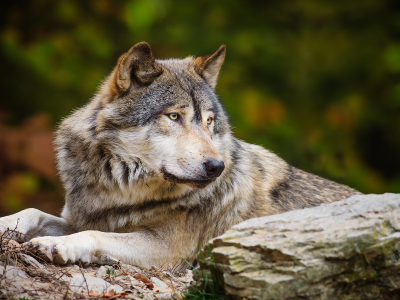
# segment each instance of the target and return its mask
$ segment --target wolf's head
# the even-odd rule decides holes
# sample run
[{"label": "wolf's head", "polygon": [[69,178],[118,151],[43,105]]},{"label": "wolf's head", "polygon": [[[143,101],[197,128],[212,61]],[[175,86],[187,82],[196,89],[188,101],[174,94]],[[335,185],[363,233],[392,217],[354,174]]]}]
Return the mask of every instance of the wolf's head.
[{"label": "wolf's head", "polygon": [[92,109],[97,111],[95,128],[96,138],[104,141],[115,159],[128,166],[134,161],[139,162],[153,174],[171,182],[187,184],[192,187],[203,188],[220,176],[224,169],[224,161],[228,154],[227,138],[230,134],[230,126],[225,112],[214,91],[219,71],[223,63],[226,50],[225,46],[221,46],[214,54],[198,58],[190,57],[183,59],[155,60],[150,47],[145,41],[135,45],[126,53],[119,58],[117,65],[100,90],[101,99],[99,106]]}]

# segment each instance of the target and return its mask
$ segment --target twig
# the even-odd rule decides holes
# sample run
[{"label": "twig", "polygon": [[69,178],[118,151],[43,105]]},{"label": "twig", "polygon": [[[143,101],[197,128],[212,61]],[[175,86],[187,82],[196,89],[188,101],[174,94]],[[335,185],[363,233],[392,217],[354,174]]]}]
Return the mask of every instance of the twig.
[{"label": "twig", "polygon": [[63,276],[67,274],[70,270],[74,268],[74,266],[72,266],[72,267],[65,271],[61,271],[60,270],[61,274],[58,278],[55,279],[57,280],[61,279]]},{"label": "twig", "polygon": [[68,284],[67,286],[66,284],[66,291],[63,297],[63,300],[67,300],[68,298],[68,293],[70,289]]},{"label": "twig", "polygon": [[87,292],[89,298],[90,296],[90,294],[87,282],[82,270],[82,266],[79,262],[79,269],[82,275],[87,288]]},{"label": "twig", "polygon": [[17,231],[17,228],[20,220],[18,217],[17,222],[17,223],[14,229],[9,229],[8,227],[0,237],[0,253],[4,252],[3,251],[2,247],[3,241],[9,239],[7,240],[13,239],[12,234],[13,233],[15,233],[17,237],[19,234],[19,238],[21,236],[25,236],[28,240],[29,238],[29,236],[21,232]]},{"label": "twig", "polygon": [[[10,230],[8,227],[5,231],[1,236],[0,241],[0,253],[2,253],[3,252],[2,248],[3,240],[4,235],[7,233],[7,234],[11,232],[17,232],[16,230],[18,226],[20,220],[18,217],[17,222],[17,223],[14,229],[15,230]],[[3,274],[1,277],[2,278],[6,276],[7,267],[9,262],[9,254],[8,256],[6,252],[6,248],[4,251],[6,253],[5,255],[5,259],[4,263],[5,263]],[[12,235],[10,233],[10,237],[6,236],[5,239],[7,239],[11,240]]]}]

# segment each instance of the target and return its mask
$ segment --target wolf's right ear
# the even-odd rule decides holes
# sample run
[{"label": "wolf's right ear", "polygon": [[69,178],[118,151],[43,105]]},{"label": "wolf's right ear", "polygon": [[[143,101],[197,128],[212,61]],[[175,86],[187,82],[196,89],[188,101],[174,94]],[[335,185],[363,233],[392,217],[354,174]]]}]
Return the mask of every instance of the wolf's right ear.
[{"label": "wolf's right ear", "polygon": [[149,44],[145,42],[141,42],[136,44],[126,53],[119,58],[117,65],[111,74],[109,81],[109,85],[112,94],[112,98],[115,96],[125,92],[132,86],[136,86],[147,85],[154,81],[154,79],[162,74],[162,67],[155,61]]},{"label": "wolf's right ear", "polygon": [[221,67],[224,61],[226,52],[226,46],[222,45],[216,52],[211,55],[199,57],[195,58],[195,71],[206,80],[207,83],[213,88],[215,88],[217,81],[218,75]]}]

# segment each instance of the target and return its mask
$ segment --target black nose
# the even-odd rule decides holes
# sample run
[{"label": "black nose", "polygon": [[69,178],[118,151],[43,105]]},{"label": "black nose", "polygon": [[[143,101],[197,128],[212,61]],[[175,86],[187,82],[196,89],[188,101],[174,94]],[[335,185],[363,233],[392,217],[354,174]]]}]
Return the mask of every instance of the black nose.
[{"label": "black nose", "polygon": [[221,174],[225,167],[223,161],[219,161],[213,158],[209,158],[204,164],[206,171],[208,177],[217,177]]}]

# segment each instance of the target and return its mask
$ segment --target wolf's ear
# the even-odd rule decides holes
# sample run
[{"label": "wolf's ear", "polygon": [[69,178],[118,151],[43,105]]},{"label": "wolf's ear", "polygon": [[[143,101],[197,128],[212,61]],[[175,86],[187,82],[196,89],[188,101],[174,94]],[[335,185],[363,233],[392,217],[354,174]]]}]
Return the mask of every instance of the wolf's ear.
[{"label": "wolf's ear", "polygon": [[195,71],[206,80],[209,85],[213,88],[215,88],[219,72],[224,60],[226,52],[226,46],[222,45],[214,54],[206,56],[198,57],[195,60]]},{"label": "wolf's ear", "polygon": [[162,73],[162,67],[155,61],[150,47],[148,43],[144,42],[140,42],[135,45],[126,53],[120,57],[117,64],[110,77],[109,86],[114,96],[127,91],[131,85],[145,85],[149,84]]}]

